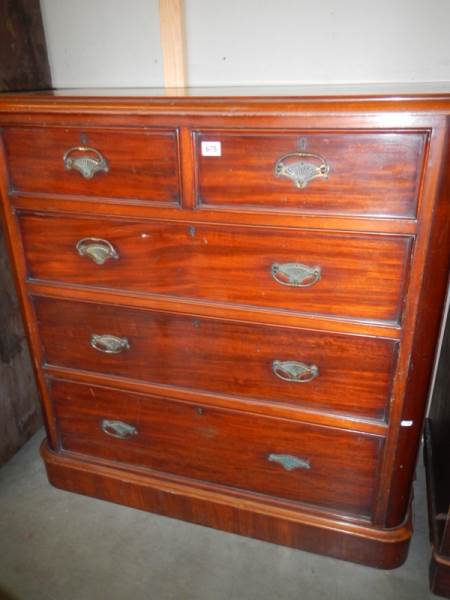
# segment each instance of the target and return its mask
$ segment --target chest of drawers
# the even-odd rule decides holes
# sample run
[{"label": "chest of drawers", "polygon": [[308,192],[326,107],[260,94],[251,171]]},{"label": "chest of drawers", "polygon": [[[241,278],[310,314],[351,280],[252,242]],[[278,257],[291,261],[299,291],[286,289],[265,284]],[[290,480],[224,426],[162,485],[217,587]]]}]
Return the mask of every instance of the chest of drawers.
[{"label": "chest of drawers", "polygon": [[449,264],[449,96],[353,97],[252,96],[238,97],[92,95],[55,93],[4,96],[0,101],[2,207],[40,391],[48,435],[41,449],[50,482],[57,487],[265,540],[379,567],[394,568],[405,559],[411,532],[411,487]]}]

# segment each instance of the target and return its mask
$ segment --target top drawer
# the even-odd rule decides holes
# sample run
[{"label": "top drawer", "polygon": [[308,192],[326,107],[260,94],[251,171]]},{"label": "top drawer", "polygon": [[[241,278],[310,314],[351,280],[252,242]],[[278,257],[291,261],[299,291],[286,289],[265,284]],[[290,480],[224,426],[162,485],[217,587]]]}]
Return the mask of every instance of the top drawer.
[{"label": "top drawer", "polygon": [[196,132],[197,182],[197,202],[199,206],[233,209],[246,207],[255,210],[270,209],[279,212],[290,211],[323,213],[343,215],[414,218],[416,214],[418,190],[422,170],[426,132],[374,132],[330,133],[308,132],[270,133],[209,130]]},{"label": "top drawer", "polygon": [[15,191],[69,195],[94,196],[108,198],[136,199],[174,205],[180,204],[177,130],[134,129],[50,128],[10,127],[3,130],[3,136],[7,156],[11,189]]}]

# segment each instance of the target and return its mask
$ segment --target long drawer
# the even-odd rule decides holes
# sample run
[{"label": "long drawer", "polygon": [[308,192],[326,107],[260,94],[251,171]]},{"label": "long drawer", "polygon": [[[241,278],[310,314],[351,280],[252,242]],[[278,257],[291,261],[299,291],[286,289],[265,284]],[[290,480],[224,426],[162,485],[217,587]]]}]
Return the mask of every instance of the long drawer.
[{"label": "long drawer", "polygon": [[234,227],[147,221],[142,222],[25,214],[20,217],[29,278],[106,288],[127,290],[312,313],[397,322],[401,316],[401,300],[408,270],[411,238],[406,236],[385,236],[309,231],[276,230],[269,228]]},{"label": "long drawer", "polygon": [[54,380],[51,385],[61,443],[63,449],[179,475],[316,505],[364,517],[370,516],[374,499],[379,458],[383,443],[382,438],[325,427],[178,402],[105,388]]},{"label": "long drawer", "polygon": [[200,206],[227,209],[240,209],[313,212],[345,215],[411,217],[416,216],[418,191],[422,174],[424,152],[427,136],[426,132],[408,131],[378,131],[328,132],[312,131],[254,132],[217,130],[197,131],[196,138],[197,182],[197,201]]},{"label": "long drawer", "polygon": [[177,131],[173,130],[154,129],[72,128],[65,127],[53,128],[6,127],[2,135],[6,150],[11,190],[19,192],[102,197],[175,204],[180,202]]},{"label": "long drawer", "polygon": [[296,405],[342,412],[382,419],[386,415],[397,352],[397,343],[392,340],[354,335],[335,334],[285,327],[244,323],[82,302],[36,297],[34,301],[47,364],[114,375],[165,385]]}]

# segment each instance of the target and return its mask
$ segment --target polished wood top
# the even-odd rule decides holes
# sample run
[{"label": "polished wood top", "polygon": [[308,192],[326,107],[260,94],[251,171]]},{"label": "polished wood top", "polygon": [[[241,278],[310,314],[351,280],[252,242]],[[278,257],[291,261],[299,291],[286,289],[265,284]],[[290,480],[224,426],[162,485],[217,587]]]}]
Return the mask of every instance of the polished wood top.
[{"label": "polished wood top", "polygon": [[350,97],[363,96],[399,96],[450,95],[450,81],[448,82],[377,83],[340,84],[318,84],[267,86],[246,86],[166,87],[78,88],[64,88],[34,92],[27,92],[28,95],[46,95],[62,97],[171,97],[227,97],[231,98],[248,97],[308,97],[341,96]]},{"label": "polished wood top", "polygon": [[318,110],[331,110],[333,106],[345,108],[346,112],[353,110],[357,112],[372,110],[384,112],[405,104],[405,110],[413,110],[450,113],[450,82],[398,83],[327,85],[226,87],[147,88],[79,88],[0,94],[0,111],[45,110],[68,105],[73,108],[78,106],[86,108],[94,105],[96,109],[112,107],[116,109],[131,105],[136,109],[149,110],[161,108],[176,110],[181,107],[185,110],[191,108],[211,109],[224,106],[232,101],[235,108],[242,109],[263,105],[266,109],[272,104],[274,108],[282,106],[286,109],[294,103],[297,109],[300,103],[305,110],[312,104]]}]

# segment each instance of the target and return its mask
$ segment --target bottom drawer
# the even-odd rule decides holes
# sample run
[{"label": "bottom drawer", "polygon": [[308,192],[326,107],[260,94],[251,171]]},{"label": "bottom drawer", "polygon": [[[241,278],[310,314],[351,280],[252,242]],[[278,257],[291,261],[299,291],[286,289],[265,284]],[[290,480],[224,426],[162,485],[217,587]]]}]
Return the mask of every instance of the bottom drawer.
[{"label": "bottom drawer", "polygon": [[319,506],[347,514],[370,517],[375,496],[379,460],[384,438],[334,428],[307,424],[264,416],[179,402],[101,387],[64,381],[52,380],[51,385],[62,449],[187,477]]}]

